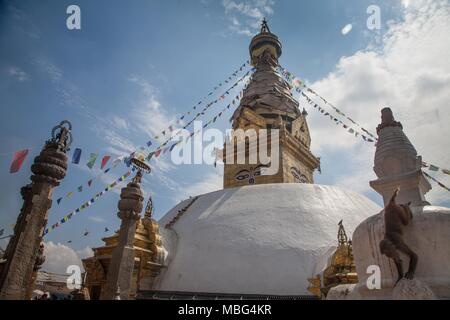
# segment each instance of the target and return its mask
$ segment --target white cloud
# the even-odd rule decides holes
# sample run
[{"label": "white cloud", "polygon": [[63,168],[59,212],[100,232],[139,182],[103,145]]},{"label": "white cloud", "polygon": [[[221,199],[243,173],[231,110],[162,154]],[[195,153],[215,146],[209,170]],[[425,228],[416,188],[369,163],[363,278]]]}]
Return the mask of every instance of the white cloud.
[{"label": "white cloud", "polygon": [[223,0],[222,4],[225,10],[225,14],[227,15],[230,22],[229,26],[229,30],[238,34],[249,36],[251,36],[257,32],[264,16],[268,16],[274,13],[273,7],[275,2],[271,0],[249,0],[243,1]]},{"label": "white cloud", "polygon": [[100,217],[96,216],[89,216],[88,219],[97,223],[102,223],[106,222],[106,220]]},{"label": "white cloud", "polygon": [[401,4],[406,8],[409,6],[410,2],[410,0],[401,0]]},{"label": "white cloud", "polygon": [[63,70],[56,65],[45,57],[39,57],[34,60],[34,65],[43,73],[48,77],[53,86],[54,92],[57,94],[60,105],[74,108],[78,109],[79,113],[85,117],[92,118],[93,114],[79,91],[79,88],[72,82],[68,78],[64,76]]},{"label": "white cloud", "polygon": [[[324,78],[314,82],[310,86],[324,97],[372,132],[380,122],[380,110],[386,106],[390,106],[397,120],[402,122],[404,130],[424,160],[445,168],[450,166],[450,155],[445,149],[450,139],[450,109],[448,105],[450,98],[450,45],[448,39],[448,30],[450,30],[450,4],[446,1],[411,1],[405,10],[404,21],[391,24],[380,45],[357,52],[351,56],[342,58],[331,73]],[[367,182],[374,178],[372,169],[374,148],[335,126],[329,119],[312,110],[309,119],[312,134],[314,151],[323,157],[338,150],[347,155],[341,160],[352,164],[352,173],[347,172],[342,178],[343,184],[364,186],[358,190],[369,189]],[[448,192],[433,184],[433,190],[427,195],[430,200],[441,201],[448,198]],[[438,177],[445,184],[450,185],[449,176],[442,175]]]},{"label": "white cloud", "polygon": [[346,25],[342,28],[341,32],[343,35],[347,35],[352,29],[353,25],[352,27],[352,24],[348,24]]},{"label": "white cloud", "polygon": [[180,191],[177,195],[176,201],[178,202],[188,198],[190,196],[195,196],[215,191],[223,189],[223,174],[216,171],[212,171],[207,174],[199,181],[194,183],[190,183],[187,187],[180,187]]},{"label": "white cloud", "polygon": [[77,265],[83,270],[81,259],[93,255],[92,250],[88,247],[85,248],[76,252],[71,248],[67,246],[60,243],[55,244],[51,241],[45,243],[44,254],[46,258],[41,270],[53,273],[62,274],[66,274],[67,267],[70,265]]},{"label": "white cloud", "polygon": [[78,250],[76,252],[80,259],[84,259],[93,256],[94,254],[93,250],[88,246],[87,245],[84,249]]},{"label": "white cloud", "polygon": [[8,74],[17,80],[17,81],[22,82],[29,80],[29,76],[26,72],[19,68],[14,66],[10,66],[8,70]]},{"label": "white cloud", "polygon": [[119,129],[128,130],[129,124],[127,120],[121,117],[117,116],[113,116],[111,120],[112,124],[117,128]]}]

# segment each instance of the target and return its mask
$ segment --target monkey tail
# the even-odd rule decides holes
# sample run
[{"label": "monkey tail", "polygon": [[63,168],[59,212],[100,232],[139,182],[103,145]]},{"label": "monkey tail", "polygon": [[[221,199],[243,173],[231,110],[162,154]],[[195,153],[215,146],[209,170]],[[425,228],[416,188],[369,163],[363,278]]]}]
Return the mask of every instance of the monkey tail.
[{"label": "monkey tail", "polygon": [[395,200],[400,190],[400,187],[396,187],[398,188],[395,190],[393,195],[392,198],[391,198],[389,203],[391,204],[395,203]]}]

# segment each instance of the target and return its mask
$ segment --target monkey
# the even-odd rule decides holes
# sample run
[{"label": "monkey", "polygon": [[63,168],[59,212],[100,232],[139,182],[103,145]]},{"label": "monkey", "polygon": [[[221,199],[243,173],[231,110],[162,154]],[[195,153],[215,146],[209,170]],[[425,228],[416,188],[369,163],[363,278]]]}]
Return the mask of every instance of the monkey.
[{"label": "monkey", "polygon": [[[399,192],[400,188],[397,188],[389,202],[384,209],[385,233],[384,238],[379,245],[381,253],[394,260],[398,274],[398,278],[394,286],[394,288],[403,277],[407,279],[413,279],[418,261],[418,255],[410,249],[403,240],[403,233],[404,229],[411,221],[413,217],[410,207],[411,201],[407,204],[396,204],[395,200]],[[408,270],[405,275],[403,272],[402,261],[398,252],[402,252],[410,258]]]}]

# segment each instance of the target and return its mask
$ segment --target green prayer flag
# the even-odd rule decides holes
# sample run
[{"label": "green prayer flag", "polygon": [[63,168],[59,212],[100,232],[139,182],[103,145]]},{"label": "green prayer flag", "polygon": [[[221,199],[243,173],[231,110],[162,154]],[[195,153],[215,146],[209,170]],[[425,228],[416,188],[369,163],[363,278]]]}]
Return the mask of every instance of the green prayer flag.
[{"label": "green prayer flag", "polygon": [[92,169],[95,163],[98,156],[98,154],[92,153],[90,154],[90,158],[87,164],[87,166],[91,169]]}]

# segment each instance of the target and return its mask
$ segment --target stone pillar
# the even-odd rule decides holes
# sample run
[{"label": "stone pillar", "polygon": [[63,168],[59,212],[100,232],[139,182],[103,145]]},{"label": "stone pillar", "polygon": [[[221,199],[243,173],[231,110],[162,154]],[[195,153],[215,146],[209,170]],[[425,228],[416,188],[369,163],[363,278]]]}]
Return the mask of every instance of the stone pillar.
[{"label": "stone pillar", "polygon": [[48,217],[48,212],[51,207],[53,190],[66,175],[67,165],[67,152],[72,139],[70,131],[72,127],[68,121],[64,121],[52,130],[52,139],[48,140],[40,154],[36,157],[31,168],[32,174],[30,184],[22,188],[21,192],[24,202],[15,226],[14,233],[5,252],[6,262],[0,276],[0,299],[26,299],[30,288],[33,284],[33,271],[39,261],[40,247]]},{"label": "stone pillar", "polygon": [[122,220],[120,228],[117,247],[113,251],[111,261],[108,269],[106,286],[101,295],[101,299],[106,300],[114,300],[120,287],[120,300],[128,300],[130,296],[132,285],[132,279],[135,263],[135,252],[133,247],[136,230],[137,222],[140,218],[140,213],[143,207],[143,194],[140,185],[142,174],[139,169],[134,179],[125,187],[121,191],[120,200],[118,204],[118,217]]},{"label": "stone pillar", "polygon": [[395,120],[390,108],[384,108],[382,111],[382,119],[381,123],[377,128],[378,140],[375,154],[374,165],[374,170],[378,179],[370,182],[370,186],[382,196],[385,206],[389,201],[397,187],[401,187],[397,200],[398,203],[407,203],[411,201],[412,206],[418,206],[429,205],[424,196],[431,188],[431,185],[423,174],[421,168],[422,161],[421,156],[417,156],[417,151],[404,133],[401,123]]}]

